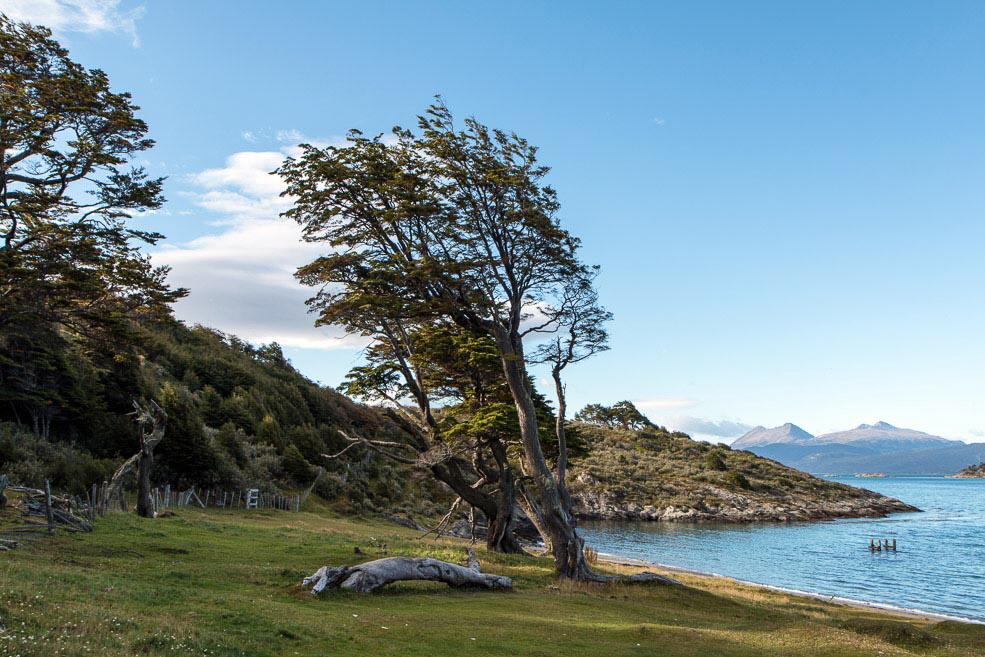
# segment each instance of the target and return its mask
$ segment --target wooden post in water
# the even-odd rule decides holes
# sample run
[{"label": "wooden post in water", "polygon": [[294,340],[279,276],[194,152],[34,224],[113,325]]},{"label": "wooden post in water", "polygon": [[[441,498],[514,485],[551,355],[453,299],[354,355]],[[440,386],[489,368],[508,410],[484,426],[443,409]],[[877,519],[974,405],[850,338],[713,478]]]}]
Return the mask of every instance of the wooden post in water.
[{"label": "wooden post in water", "polygon": [[896,551],[897,547],[897,542],[895,538],[893,539],[892,540],[892,550],[895,551]]}]

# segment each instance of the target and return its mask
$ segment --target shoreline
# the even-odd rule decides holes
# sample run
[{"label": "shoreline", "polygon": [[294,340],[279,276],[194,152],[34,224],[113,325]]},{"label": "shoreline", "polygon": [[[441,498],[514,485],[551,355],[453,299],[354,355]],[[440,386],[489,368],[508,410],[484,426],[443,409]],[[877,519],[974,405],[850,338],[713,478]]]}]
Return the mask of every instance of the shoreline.
[{"label": "shoreline", "polygon": [[726,575],[678,567],[615,554],[598,552],[598,560],[603,563],[616,566],[653,568],[669,572],[705,578],[724,580],[743,585],[810,599],[862,609],[877,611],[914,620],[933,621],[951,621],[975,625],[985,625],[985,621],[942,613],[896,606],[891,604],[871,602],[805,591],[734,578]]}]

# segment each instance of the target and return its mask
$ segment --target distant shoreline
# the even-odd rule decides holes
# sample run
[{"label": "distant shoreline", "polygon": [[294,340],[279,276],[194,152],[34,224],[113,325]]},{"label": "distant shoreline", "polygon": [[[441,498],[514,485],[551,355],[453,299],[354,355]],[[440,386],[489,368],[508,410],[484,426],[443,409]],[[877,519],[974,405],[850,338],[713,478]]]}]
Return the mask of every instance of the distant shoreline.
[{"label": "distant shoreline", "polygon": [[858,608],[878,611],[897,616],[913,619],[929,621],[951,621],[977,625],[985,625],[985,621],[947,614],[923,610],[900,607],[889,604],[872,602],[804,591],[739,579],[721,574],[678,567],[615,554],[599,552],[598,557],[600,562],[616,566],[654,568],[669,572],[705,578],[725,580],[747,586],[769,590],[795,596]]}]

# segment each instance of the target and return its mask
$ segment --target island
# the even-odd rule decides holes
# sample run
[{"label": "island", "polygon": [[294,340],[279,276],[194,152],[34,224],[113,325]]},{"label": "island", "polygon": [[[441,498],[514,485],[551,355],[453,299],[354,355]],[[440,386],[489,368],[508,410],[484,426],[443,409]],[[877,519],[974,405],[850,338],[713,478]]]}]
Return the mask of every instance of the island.
[{"label": "island", "polygon": [[952,478],[985,478],[985,462],[981,462],[975,465],[971,465],[950,476]]},{"label": "island", "polygon": [[573,459],[569,483],[576,514],[584,519],[740,523],[827,520],[839,518],[882,517],[891,513],[920,511],[909,504],[868,490],[816,477],[745,450],[734,450],[723,444],[714,445],[653,425],[635,427],[607,426],[579,421],[571,427],[582,442],[584,453]]}]

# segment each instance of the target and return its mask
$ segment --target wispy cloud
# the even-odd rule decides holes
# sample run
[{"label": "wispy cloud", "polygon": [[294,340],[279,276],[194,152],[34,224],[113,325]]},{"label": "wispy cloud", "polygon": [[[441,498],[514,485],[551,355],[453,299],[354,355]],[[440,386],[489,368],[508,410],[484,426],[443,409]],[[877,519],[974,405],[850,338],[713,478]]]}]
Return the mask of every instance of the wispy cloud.
[{"label": "wispy cloud", "polygon": [[0,10],[13,20],[43,25],[58,33],[76,32],[87,33],[107,32],[123,34],[130,37],[133,47],[139,47],[140,43],[135,23],[143,16],[145,9],[143,5],[128,9],[122,9],[120,0],[4,0]]},{"label": "wispy cloud", "polygon": [[313,316],[306,312],[305,300],[314,292],[300,285],[293,276],[295,270],[326,251],[327,246],[302,242],[300,227],[278,215],[291,206],[291,199],[279,196],[285,188],[280,178],[270,174],[285,158],[285,151],[245,151],[229,155],[224,166],[204,170],[190,176],[188,180],[195,190],[187,193],[199,207],[213,214],[220,231],[178,245],[164,247],[153,254],[154,262],[172,266],[171,283],[191,289],[191,295],[176,305],[176,316],[188,322],[205,324],[254,342],[278,342],[286,346],[314,348],[350,348],[363,346],[365,340],[345,337],[341,330],[333,328],[313,328]]},{"label": "wispy cloud", "polygon": [[691,434],[700,434],[728,438],[741,436],[753,428],[751,425],[732,420],[712,420],[690,416],[678,416],[665,419],[663,423],[669,428]]},{"label": "wispy cloud", "polygon": [[687,398],[650,398],[652,399],[634,400],[633,403],[638,409],[645,410],[663,410],[685,408],[692,407],[700,403],[698,400]]}]

